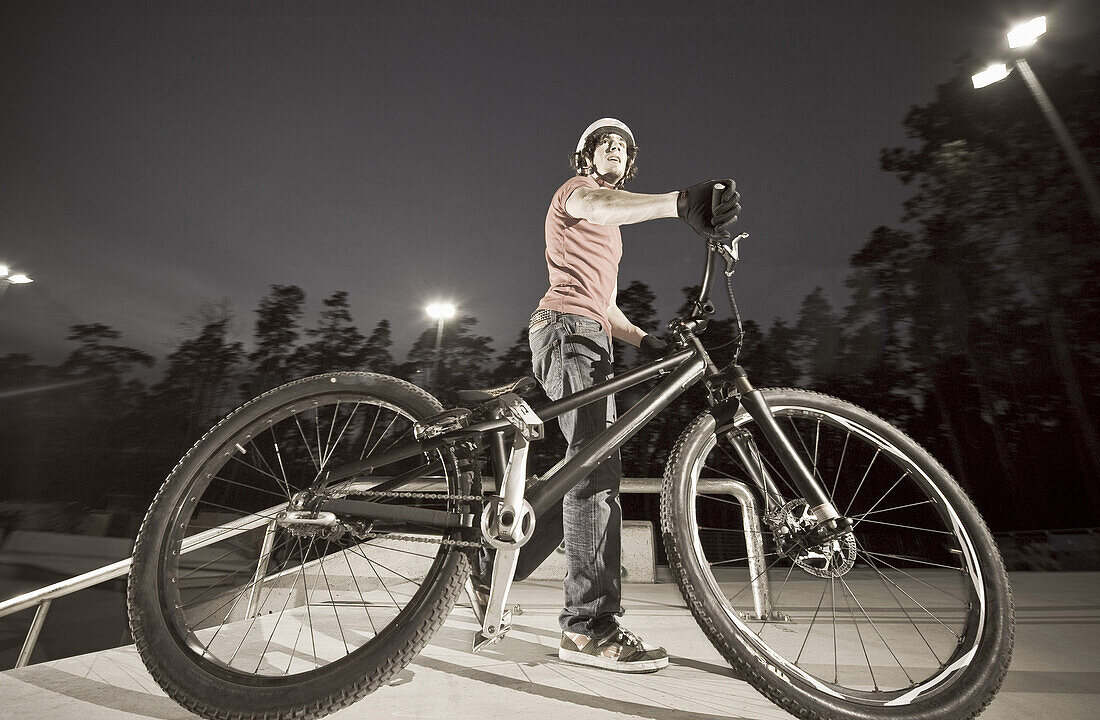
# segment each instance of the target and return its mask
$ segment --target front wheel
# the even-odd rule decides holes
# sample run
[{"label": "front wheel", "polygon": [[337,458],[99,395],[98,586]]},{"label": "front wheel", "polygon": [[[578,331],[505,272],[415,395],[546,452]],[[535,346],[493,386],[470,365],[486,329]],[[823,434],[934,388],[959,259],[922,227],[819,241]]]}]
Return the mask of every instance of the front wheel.
[{"label": "front wheel", "polygon": [[[814,546],[802,531],[813,524],[811,513],[749,413],[732,401],[702,414],[684,431],[668,462],[661,502],[662,530],[670,565],[687,603],[703,631],[735,669],[769,699],[800,718],[959,720],[977,715],[993,697],[1007,672],[1014,635],[1011,592],[997,547],[974,506],[951,477],[923,448],[885,421],[852,404],[817,393],[788,389],[762,390],[772,414],[838,510],[855,523],[851,532]],[[745,527],[738,501],[722,489],[741,483],[757,501],[759,526]],[[768,504],[752,479],[769,475],[781,493]]]}]

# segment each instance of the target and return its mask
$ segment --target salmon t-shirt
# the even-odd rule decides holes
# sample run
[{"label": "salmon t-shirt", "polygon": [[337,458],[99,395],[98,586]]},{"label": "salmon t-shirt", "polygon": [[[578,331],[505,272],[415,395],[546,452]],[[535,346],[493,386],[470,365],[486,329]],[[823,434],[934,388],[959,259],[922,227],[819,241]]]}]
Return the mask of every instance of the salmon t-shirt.
[{"label": "salmon t-shirt", "polygon": [[569,195],[578,187],[602,188],[608,186],[589,176],[575,176],[564,183],[554,194],[547,213],[545,223],[546,258],[550,287],[537,307],[582,315],[600,322],[606,332],[611,335],[606,310],[613,300],[622,248],[621,234],[618,226],[598,225],[569,215],[565,207]]}]

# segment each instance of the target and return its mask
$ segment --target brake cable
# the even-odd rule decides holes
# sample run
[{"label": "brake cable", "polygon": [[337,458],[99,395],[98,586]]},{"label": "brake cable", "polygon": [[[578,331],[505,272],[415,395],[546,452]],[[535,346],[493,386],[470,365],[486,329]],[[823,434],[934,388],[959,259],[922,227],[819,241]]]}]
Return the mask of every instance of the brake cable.
[{"label": "brake cable", "polygon": [[[711,241],[713,249],[721,255],[726,263],[725,275],[727,292],[736,329],[730,342],[736,344],[731,365],[737,364],[744,341],[744,331],[741,316],[734,295],[732,287],[732,279],[739,256],[738,247],[739,241],[748,237],[749,233],[742,233],[731,240],[728,246],[716,240]],[[721,349],[724,345],[714,349]]]}]

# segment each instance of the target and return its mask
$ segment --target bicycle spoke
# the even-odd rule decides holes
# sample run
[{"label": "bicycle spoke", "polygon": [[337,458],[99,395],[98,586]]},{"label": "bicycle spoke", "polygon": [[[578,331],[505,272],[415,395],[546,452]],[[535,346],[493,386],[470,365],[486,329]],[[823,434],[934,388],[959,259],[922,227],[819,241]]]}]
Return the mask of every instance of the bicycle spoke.
[{"label": "bicycle spoke", "polygon": [[879,630],[855,594],[847,584],[843,577],[839,577],[840,581],[848,590],[863,615],[888,651],[897,663],[899,667],[906,676],[911,685],[914,681],[913,680]]},{"label": "bicycle spoke", "polygon": [[318,448],[318,453],[321,458],[320,469],[325,469],[332,447],[332,437],[337,421],[340,405],[339,399],[333,407],[332,420],[329,422],[328,433],[325,441],[324,450],[322,451],[319,443]]},{"label": "bicycle spoke", "polygon": [[807,631],[801,647],[793,663],[797,666],[803,652],[808,641],[811,632],[815,624],[822,605],[827,587],[823,584],[822,591],[816,608],[809,627]]},{"label": "bicycle spoke", "polygon": [[870,660],[858,623],[858,619],[852,610],[851,605],[848,601],[848,587],[842,580],[842,594],[851,617],[862,649],[870,676],[875,690],[878,691],[879,687]]},{"label": "bicycle spoke", "polygon": [[830,598],[831,602],[830,607],[830,612],[832,620],[833,640],[834,654],[833,652],[834,662],[834,676],[833,683],[838,685],[839,681],[838,647],[837,636],[837,622],[835,606],[835,578],[830,577],[829,582]]},{"label": "bicycle spoke", "polygon": [[872,514],[877,514],[930,504],[935,504],[929,500],[915,502],[884,509],[876,510],[872,512],[859,513],[848,516],[854,520],[861,519]]},{"label": "bicycle spoke", "polygon": [[841,474],[841,470],[843,466],[851,436],[849,431],[845,436],[844,444],[841,452],[840,459],[838,463],[833,485],[830,491],[830,499],[835,498],[836,490]]},{"label": "bicycle spoke", "polygon": [[375,450],[381,442],[397,420],[399,416],[395,415],[385,430],[381,434],[373,447],[364,455],[368,457],[373,454]]},{"label": "bicycle spoke", "polygon": [[381,405],[378,405],[371,423],[371,425],[363,439],[363,445],[358,458],[359,460],[363,460],[367,451],[367,446],[369,444],[378,420],[382,407]]},{"label": "bicycle spoke", "polygon": [[894,554],[873,552],[868,550],[863,550],[864,554],[880,558],[890,558],[910,562],[914,562],[919,564],[942,568],[962,573],[967,572],[960,568],[923,560],[907,556],[903,556]]},{"label": "bicycle spoke", "polygon": [[[968,606],[968,601],[943,589],[928,583],[916,577],[893,565],[879,557],[879,561],[891,569],[931,589],[935,590],[956,600],[963,606]],[[861,550],[866,556],[867,550]]]},{"label": "bicycle spoke", "polygon": [[[306,437],[305,432],[301,425],[298,414],[294,414],[294,421],[302,441],[302,446],[308,453],[311,461],[314,467],[315,471],[319,469],[319,460],[315,458],[309,441]],[[278,446],[276,442],[276,450],[278,453]],[[280,467],[282,463],[280,459]]]},{"label": "bicycle spoke", "polygon": [[327,465],[328,461],[343,437],[355,416],[361,404],[360,402],[356,402],[342,428],[332,447],[327,454],[323,465]]},{"label": "bicycle spoke", "polygon": [[[894,593],[887,581],[888,579],[874,564],[868,557],[868,563],[876,573],[882,583],[922,640],[928,648],[937,662],[942,666],[943,663],[916,623]],[[925,607],[915,600],[902,589],[903,593],[930,615]],[[933,618],[942,625],[944,624],[933,616]]]},{"label": "bicycle spoke", "polygon": [[371,626],[372,631],[376,636],[378,631],[371,616],[367,601],[359,584],[357,574],[352,566],[348,556],[351,548],[347,548],[341,553],[348,567],[349,576],[352,580],[366,615],[368,622]]},{"label": "bicycle spoke", "polygon": [[[788,420],[806,456],[809,457],[811,453],[802,436],[794,422],[793,418],[788,416]],[[811,469],[819,483],[824,484],[824,481],[818,471],[816,457],[816,445],[813,455],[813,463]],[[818,430],[820,427],[820,421],[818,421]]]},{"label": "bicycle spoke", "polygon": [[861,520],[853,525],[853,530],[861,524],[866,523],[919,531],[945,535],[954,537],[954,533],[948,531],[925,528],[909,525],[872,520]]},{"label": "bicycle spoke", "polygon": [[[909,472],[907,469],[882,496],[874,504],[868,512],[873,512],[876,507],[898,486],[902,480],[909,476]],[[850,511],[851,502],[848,506]],[[853,497],[853,503],[854,501],[854,495]],[[845,514],[847,515],[847,510]]]},{"label": "bicycle spoke", "polygon": [[847,516],[869,474],[872,467],[882,451],[876,447],[875,452],[865,471],[861,480],[848,504],[848,505],[843,514]]}]

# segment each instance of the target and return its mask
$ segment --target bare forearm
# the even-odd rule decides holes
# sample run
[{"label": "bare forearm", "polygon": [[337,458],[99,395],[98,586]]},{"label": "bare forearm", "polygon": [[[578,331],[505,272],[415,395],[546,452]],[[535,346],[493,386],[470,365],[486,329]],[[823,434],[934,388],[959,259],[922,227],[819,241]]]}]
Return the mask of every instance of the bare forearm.
[{"label": "bare forearm", "polygon": [[612,337],[616,339],[622,340],[636,347],[640,344],[641,340],[646,334],[643,330],[632,324],[625,316],[615,303],[608,307],[607,316],[609,323]]},{"label": "bare forearm", "polygon": [[[578,199],[575,217],[580,217],[595,224],[616,226],[647,221],[652,219],[677,217],[677,192],[658,194],[641,194],[606,188],[589,190]],[[572,215],[572,209],[567,208]]]}]

